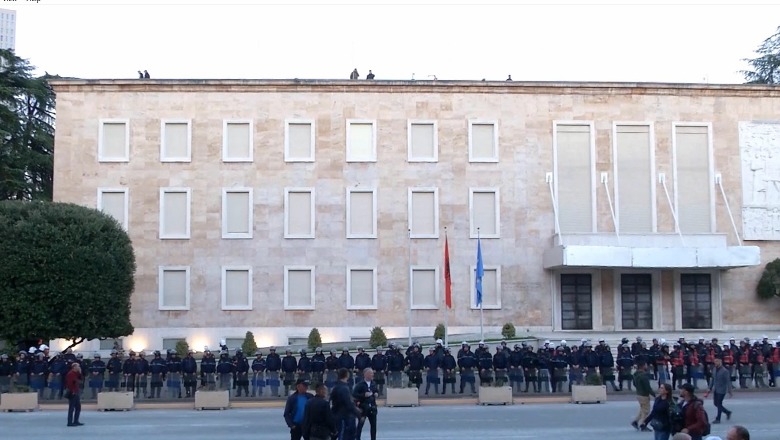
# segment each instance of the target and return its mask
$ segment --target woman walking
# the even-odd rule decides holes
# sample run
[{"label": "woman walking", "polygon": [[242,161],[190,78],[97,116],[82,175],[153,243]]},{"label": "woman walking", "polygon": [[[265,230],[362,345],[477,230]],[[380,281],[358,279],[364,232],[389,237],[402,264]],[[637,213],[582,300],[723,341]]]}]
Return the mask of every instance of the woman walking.
[{"label": "woman walking", "polygon": [[659,385],[658,392],[658,396],[656,397],[651,411],[641,424],[641,428],[646,428],[648,423],[653,430],[654,434],[654,440],[669,440],[671,433],[670,406],[673,404],[672,397],[672,389],[670,384],[664,383]]}]

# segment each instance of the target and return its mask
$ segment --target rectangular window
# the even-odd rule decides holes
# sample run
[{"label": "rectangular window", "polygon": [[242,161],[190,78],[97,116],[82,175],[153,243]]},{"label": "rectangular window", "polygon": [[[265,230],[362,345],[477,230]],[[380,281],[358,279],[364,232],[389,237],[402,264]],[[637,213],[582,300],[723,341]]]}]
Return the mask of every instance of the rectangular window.
[{"label": "rectangular window", "polygon": [[347,188],[346,193],[346,202],[347,216],[346,220],[347,238],[377,238],[377,222],[376,189],[370,188]]},{"label": "rectangular window", "polygon": [[644,329],[651,330],[653,327],[652,294],[652,283],[650,274],[621,274],[621,281],[622,330],[630,330]]},{"label": "rectangular window", "polygon": [[496,121],[491,121],[469,120],[469,162],[498,162],[498,125]]},{"label": "rectangular window", "polygon": [[[225,344],[229,349],[231,351],[235,352],[235,349],[240,348],[242,347],[244,340],[245,339],[240,337],[230,338],[232,337],[229,337],[225,338]],[[251,354],[245,353],[245,356],[251,356]]]},{"label": "rectangular window", "polygon": [[648,233],[654,231],[654,202],[655,194],[653,190],[655,183],[653,177],[653,156],[652,133],[650,125],[616,125],[614,129],[615,143],[614,147],[616,199],[618,223],[620,232],[625,233]]},{"label": "rectangular window", "polygon": [[98,188],[98,192],[97,209],[111,216],[126,230],[128,229],[128,220],[129,200],[127,188]]},{"label": "rectangular window", "polygon": [[372,120],[364,120],[348,119],[346,123],[347,147],[346,162],[376,162],[377,158],[376,139],[376,122]]},{"label": "rectangular window", "polygon": [[191,162],[191,120],[161,120],[161,143],[160,158],[161,162]]},{"label": "rectangular window", "polygon": [[347,310],[377,310],[377,292],[376,267],[358,267],[354,266],[347,268]]},{"label": "rectangular window", "polygon": [[438,162],[438,133],[436,121],[408,121],[408,162]]},{"label": "rectangular window", "polygon": [[314,266],[285,266],[284,271],[284,290],[285,310],[315,310],[315,270]]},{"label": "rectangular window", "polygon": [[252,188],[223,188],[222,209],[222,238],[229,239],[251,239],[253,235],[253,192]]},{"label": "rectangular window", "polygon": [[190,309],[190,267],[186,266],[160,266],[158,272],[159,310],[168,311],[185,311]]},{"label": "rectangular window", "polygon": [[558,204],[560,233],[586,233],[594,232],[594,172],[595,164],[594,160],[595,150],[592,123],[568,124],[555,122],[554,129],[555,191]]},{"label": "rectangular window", "polygon": [[713,182],[710,176],[711,162],[710,129],[709,125],[680,125],[674,124],[673,143],[675,173],[676,205],[680,230],[683,234],[702,233],[711,233],[713,229],[712,220],[712,198]]},{"label": "rectangular window", "polygon": [[563,330],[593,330],[592,307],[592,276],[589,274],[560,274],[561,301],[561,325]]},{"label": "rectangular window", "polygon": [[186,341],[186,338],[163,338],[163,347],[162,345],[163,351],[163,356],[169,350],[176,350],[176,345],[181,341]]},{"label": "rectangular window", "polygon": [[99,121],[98,148],[98,162],[129,162],[129,120],[125,119],[102,119]]},{"label": "rectangular window", "polygon": [[437,267],[433,266],[414,266],[410,267],[412,308],[415,309],[437,309],[439,302],[439,272]]},{"label": "rectangular window", "polygon": [[296,119],[285,121],[285,162],[314,162],[315,152],[315,122],[312,120],[303,120]]},{"label": "rectangular window", "polygon": [[315,238],[315,215],[314,188],[285,188],[285,238]]},{"label": "rectangular window", "polygon": [[223,162],[253,162],[253,125],[251,120],[224,120],[223,125]]},{"label": "rectangular window", "polygon": [[99,350],[106,351],[114,349],[115,343],[116,343],[118,348],[121,349],[123,348],[123,339],[121,338],[117,339],[113,339],[109,338],[110,339],[101,339],[99,345]]},{"label": "rectangular window", "polygon": [[188,188],[160,188],[160,239],[190,239],[191,197],[191,190]]},{"label": "rectangular window", "polygon": [[[493,266],[483,265],[482,293],[482,308],[486,310],[491,309],[501,309],[501,270],[500,266]],[[471,298],[471,303],[472,309],[480,309],[477,304],[476,283],[476,267],[471,265],[471,278],[470,282]]]},{"label": "rectangular window", "polygon": [[498,188],[470,188],[469,198],[470,212],[470,238],[500,238],[500,200]]},{"label": "rectangular window", "polygon": [[408,197],[409,229],[411,232],[411,238],[438,238],[439,230],[438,188],[409,188]]},{"label": "rectangular window", "polygon": [[712,282],[710,274],[680,274],[682,328],[687,329],[712,329]]},{"label": "rectangular window", "polygon": [[249,266],[224,266],[222,269],[222,310],[252,310],[252,268]]}]

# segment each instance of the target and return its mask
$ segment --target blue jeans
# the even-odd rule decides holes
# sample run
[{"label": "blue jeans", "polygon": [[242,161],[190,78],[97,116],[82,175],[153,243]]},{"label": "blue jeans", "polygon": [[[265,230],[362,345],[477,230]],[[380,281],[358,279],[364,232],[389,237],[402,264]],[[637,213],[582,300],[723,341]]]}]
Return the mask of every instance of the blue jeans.
[{"label": "blue jeans", "polygon": [[71,396],[68,400],[69,401],[67,418],[69,426],[75,423],[79,423],[79,419],[81,410],[80,394],[77,393]]},{"label": "blue jeans", "polygon": [[667,431],[654,431],[654,440],[669,440],[671,433]]},{"label": "blue jeans", "polygon": [[355,440],[356,432],[356,418],[352,415],[344,416],[339,418],[337,422],[337,426],[339,430],[338,440]]}]

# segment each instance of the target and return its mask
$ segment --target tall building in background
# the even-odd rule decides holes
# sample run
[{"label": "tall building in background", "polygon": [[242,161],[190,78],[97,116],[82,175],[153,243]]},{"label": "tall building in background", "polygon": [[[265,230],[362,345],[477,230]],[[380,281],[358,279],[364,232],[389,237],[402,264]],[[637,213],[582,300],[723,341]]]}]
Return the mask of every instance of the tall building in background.
[{"label": "tall building in background", "polygon": [[8,49],[15,50],[15,46],[16,40],[15,41],[16,27],[16,10],[0,9],[0,49]]}]

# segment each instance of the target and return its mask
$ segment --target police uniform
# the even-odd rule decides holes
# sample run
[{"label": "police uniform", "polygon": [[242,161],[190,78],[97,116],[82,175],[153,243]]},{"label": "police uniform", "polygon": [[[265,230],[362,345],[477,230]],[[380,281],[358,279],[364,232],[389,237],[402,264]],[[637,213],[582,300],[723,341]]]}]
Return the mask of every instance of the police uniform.
[{"label": "police uniform", "polygon": [[39,395],[39,399],[43,398],[44,389],[46,384],[46,379],[48,372],[48,365],[43,352],[40,352],[35,355],[36,359],[32,364],[30,368],[30,388]]},{"label": "police uniform", "polygon": [[104,384],[104,377],[106,369],[106,364],[103,362],[99,353],[94,353],[94,359],[90,365],[89,370],[89,385],[93,399],[97,399],[97,394],[102,391]]},{"label": "police uniform", "polygon": [[261,396],[263,395],[263,389],[265,386],[265,378],[266,362],[260,350],[255,353],[256,357],[251,364],[252,374],[252,397]]},{"label": "police uniform", "polygon": [[234,366],[227,352],[223,351],[220,356],[216,369],[219,379],[219,390],[227,390],[229,395],[231,390],[231,381],[233,374],[234,370]]},{"label": "police uniform", "polygon": [[182,361],[177,352],[173,350],[168,350],[168,358],[166,362],[167,372],[166,385],[170,398],[182,398],[181,388],[182,380],[181,376],[182,368]]},{"label": "police uniform", "polygon": [[182,379],[183,385],[185,389],[186,397],[194,397],[195,392],[197,385],[197,363],[193,356],[193,350],[189,350],[187,356],[181,361]]},{"label": "police uniform", "polygon": [[509,358],[503,346],[497,346],[495,355],[492,358],[493,369],[495,377],[495,381],[494,383],[496,387],[503,387],[507,380],[507,377],[509,365]]},{"label": "police uniform", "polygon": [[419,348],[416,345],[411,347],[412,351],[407,356],[405,360],[405,364],[409,372],[407,372],[409,380],[408,386],[411,387],[421,388],[422,380],[422,370],[424,366],[424,356],[419,352]]},{"label": "police uniform", "polygon": [[297,367],[298,379],[307,382],[311,383],[311,373],[312,369],[311,362],[311,358],[309,358],[305,349],[300,349],[300,357],[298,361]]},{"label": "police uniform", "polygon": [[210,350],[206,349],[204,352],[204,356],[201,361],[200,368],[201,386],[205,388],[208,391],[215,391],[217,382],[216,378],[217,372],[217,361],[213,354]]},{"label": "police uniform", "polygon": [[283,379],[284,391],[285,396],[289,395],[291,389],[294,389],[294,385],[296,381],[295,376],[297,369],[297,361],[293,355],[291,350],[287,348],[286,352],[286,356],[281,359],[281,370],[283,375]]},{"label": "police uniform", "polygon": [[161,351],[154,351],[154,357],[150,363],[149,367],[150,379],[150,391],[149,398],[160,398],[161,394],[161,391],[165,377],[167,373],[167,363],[161,356]]},{"label": "police uniform", "polygon": [[128,359],[123,362],[122,369],[123,377],[124,381],[122,387],[128,392],[134,393],[135,389],[135,378],[136,374],[135,369],[136,355],[134,351],[130,351]]},{"label": "police uniform", "polygon": [[2,354],[0,357],[0,394],[7,393],[11,391],[11,377],[13,370],[13,365],[10,360],[8,354]]},{"label": "police uniform", "polygon": [[463,394],[466,383],[470,385],[472,393],[476,393],[474,369],[477,367],[477,356],[470,350],[470,346],[466,345],[463,349],[463,351],[457,363],[460,370],[460,394]]},{"label": "police uniform", "polygon": [[64,387],[64,377],[67,372],[65,361],[61,355],[55,355],[49,365],[49,371],[48,386],[50,390],[49,393],[49,400],[53,400],[56,398],[62,398]]},{"label": "police uniform", "polygon": [[310,362],[311,368],[312,382],[316,384],[317,383],[324,383],[325,361],[325,357],[320,346],[315,351],[315,353],[312,357]]},{"label": "police uniform", "polygon": [[249,372],[250,366],[248,361],[241,349],[237,349],[236,354],[233,359],[234,371],[234,387],[236,390],[236,397],[242,397],[242,390],[245,397],[249,397]]},{"label": "police uniform", "polygon": [[392,388],[400,388],[402,385],[402,372],[404,369],[405,361],[403,355],[401,354],[400,349],[395,346],[395,344],[391,343],[387,356],[388,369],[389,379],[388,386]]},{"label": "police uniform", "polygon": [[374,382],[376,383],[377,391],[380,396],[383,394],[386,381],[386,375],[388,366],[387,357],[383,353],[382,347],[376,347],[376,354],[371,359],[371,368],[375,371]]},{"label": "police uniform", "polygon": [[118,356],[118,352],[112,349],[109,361],[107,362],[106,369],[108,373],[108,380],[104,383],[108,391],[115,392],[119,391],[119,385],[121,381],[122,371],[122,363]]},{"label": "police uniform", "polygon": [[271,395],[281,397],[279,393],[280,381],[281,358],[277,352],[276,354],[276,348],[272,346],[269,349],[270,353],[266,358],[266,382],[271,390]]},{"label": "police uniform", "polygon": [[337,371],[339,368],[338,358],[335,353],[335,350],[330,350],[329,356],[325,360],[325,366],[326,370],[325,375],[325,384],[329,392],[332,390],[336,383],[337,379]]},{"label": "police uniform", "polygon": [[344,368],[348,370],[349,376],[347,381],[347,385],[351,388],[354,384],[354,378],[353,374],[355,365],[353,356],[352,358],[347,347],[342,348],[342,354],[339,356],[338,361],[339,368]]},{"label": "police uniform", "polygon": [[358,347],[358,353],[355,357],[355,363],[354,368],[356,380],[356,384],[357,383],[363,380],[363,372],[365,368],[370,368],[371,364],[371,360],[370,356],[366,353],[362,347]]},{"label": "police uniform", "polygon": [[438,370],[440,365],[439,358],[435,354],[435,348],[429,348],[429,354],[424,359],[424,366],[426,373],[426,380],[425,395],[429,394],[430,385],[433,385],[435,394],[439,394],[438,386],[440,382],[439,374]]}]

